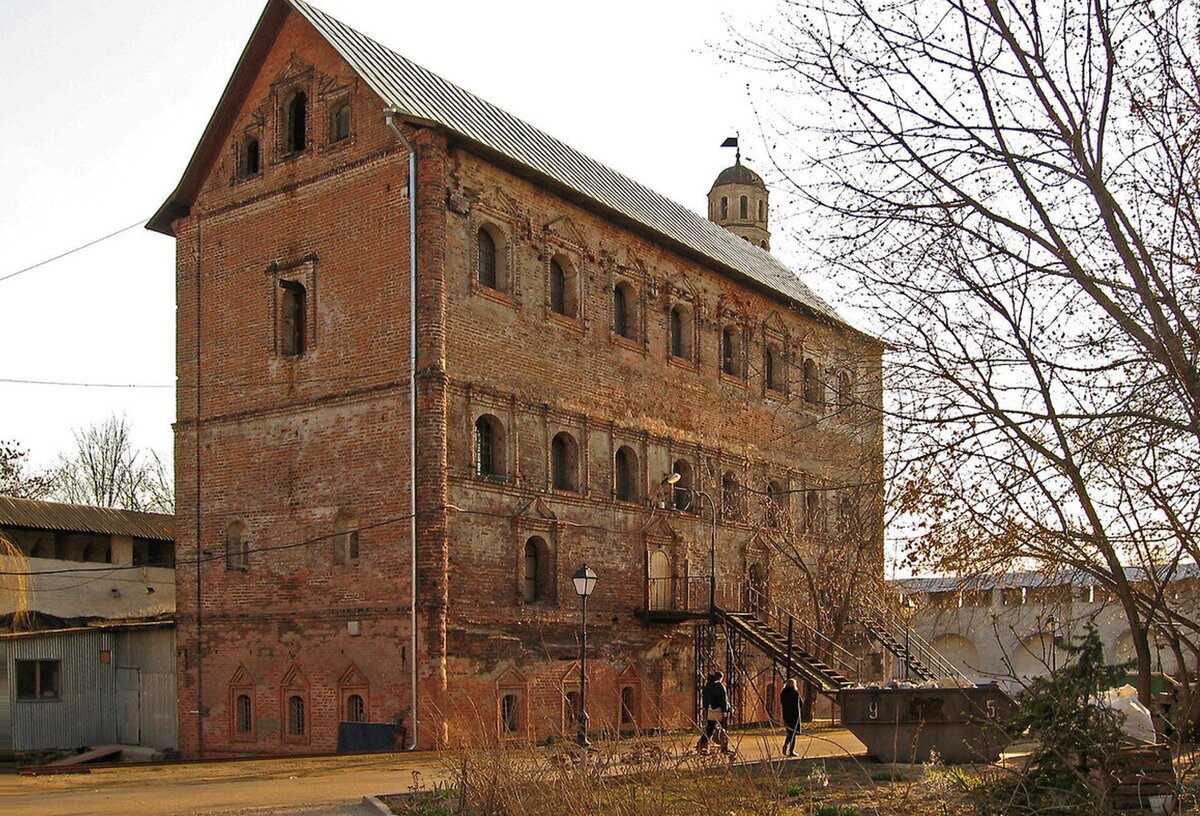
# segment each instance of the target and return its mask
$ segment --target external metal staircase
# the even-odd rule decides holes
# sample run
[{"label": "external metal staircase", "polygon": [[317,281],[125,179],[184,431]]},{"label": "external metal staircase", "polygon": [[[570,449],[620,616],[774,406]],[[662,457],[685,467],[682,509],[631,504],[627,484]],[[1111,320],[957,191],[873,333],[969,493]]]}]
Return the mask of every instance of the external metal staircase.
[{"label": "external metal staircase", "polygon": [[887,608],[875,607],[861,611],[856,617],[856,621],[866,633],[906,666],[910,675],[921,681],[945,678],[967,679],[962,672]]},{"label": "external metal staircase", "polygon": [[716,617],[730,629],[737,632],[775,662],[787,675],[802,678],[816,687],[823,693],[834,694],[854,685],[854,681],[829,663],[793,642],[766,620],[751,612],[731,612],[718,607],[714,610]]}]

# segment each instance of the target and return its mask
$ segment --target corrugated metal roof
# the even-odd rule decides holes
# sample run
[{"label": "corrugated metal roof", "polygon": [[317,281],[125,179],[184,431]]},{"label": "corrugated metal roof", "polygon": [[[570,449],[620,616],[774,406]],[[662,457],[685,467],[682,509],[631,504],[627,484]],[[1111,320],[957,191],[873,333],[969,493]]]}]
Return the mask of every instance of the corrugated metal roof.
[{"label": "corrugated metal roof", "polygon": [[21,499],[0,495],[0,526],[7,526],[72,532],[131,536],[164,541],[174,541],[174,517],[170,515],[42,501]]},{"label": "corrugated metal roof", "polygon": [[338,52],[354,70],[358,72],[386,104],[413,118],[435,123],[539,173],[612,210],[813,311],[846,326],[835,310],[803,283],[795,273],[768,252],[740,238],[698,214],[585,155],[518,118],[394,52],[302,0],[287,0]]}]

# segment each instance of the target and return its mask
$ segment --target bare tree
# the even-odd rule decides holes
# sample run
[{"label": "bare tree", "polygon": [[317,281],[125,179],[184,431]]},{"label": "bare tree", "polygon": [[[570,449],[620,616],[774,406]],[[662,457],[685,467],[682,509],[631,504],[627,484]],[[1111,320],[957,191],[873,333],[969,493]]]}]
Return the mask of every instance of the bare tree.
[{"label": "bare tree", "polygon": [[129,426],[126,418],[113,415],[106,420],[74,433],[76,446],[71,455],[61,455],[56,473],[56,489],[60,498],[68,502],[141,511],[171,513],[174,507],[172,481],[162,460],[152,451],[137,450],[133,445]]},{"label": "bare tree", "polygon": [[51,474],[28,472],[27,465],[28,452],[22,449],[14,442],[0,441],[0,495],[26,499],[42,499],[53,490],[53,479]]},{"label": "bare tree", "polygon": [[917,552],[935,570],[976,571],[1024,564],[1065,566],[1092,575],[1118,598],[1134,639],[1142,700],[1150,700],[1151,630],[1170,637],[1180,653],[1200,656],[1200,620],[1173,605],[1167,587],[1183,565],[1200,557],[1200,495],[1195,478],[1200,450],[1200,323],[1196,311],[1199,234],[1196,150],[1200,145],[1200,79],[1195,6],[1176,2],[1077,0],[821,0],[782,3],[778,21],[737,43],[741,57],[780,74],[774,125],[790,137],[805,128],[812,156],[785,167],[794,157],[775,157],[795,189],[829,216],[819,244],[825,261],[855,285],[894,351],[889,374],[891,429],[906,439],[893,498],[921,524]]}]

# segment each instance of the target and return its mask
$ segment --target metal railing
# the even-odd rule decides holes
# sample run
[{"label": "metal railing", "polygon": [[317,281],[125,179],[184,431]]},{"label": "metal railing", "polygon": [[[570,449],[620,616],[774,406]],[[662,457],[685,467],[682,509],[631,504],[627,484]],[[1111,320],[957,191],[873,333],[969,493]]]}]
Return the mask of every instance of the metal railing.
[{"label": "metal railing", "polygon": [[751,612],[786,638],[790,628],[794,645],[809,655],[820,660],[853,683],[861,682],[863,675],[863,658],[855,654],[809,624],[793,609],[773,601],[762,591],[748,584],[745,588],[745,611]]},{"label": "metal railing", "polygon": [[[868,606],[860,613],[865,622],[885,633],[901,648],[931,671],[938,678],[951,678],[970,682],[963,672],[935,648],[894,610],[886,605],[879,604]],[[906,659],[901,655],[897,655],[902,660]]]}]

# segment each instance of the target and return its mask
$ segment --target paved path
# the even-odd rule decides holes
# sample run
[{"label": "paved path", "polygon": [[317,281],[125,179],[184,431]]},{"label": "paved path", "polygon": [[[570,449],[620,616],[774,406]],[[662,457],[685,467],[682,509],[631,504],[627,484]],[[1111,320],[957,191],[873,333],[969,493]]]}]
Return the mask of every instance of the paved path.
[{"label": "paved path", "polygon": [[[291,814],[295,816],[367,816],[375,812],[361,804],[363,796],[404,792],[413,784],[415,771],[427,787],[448,775],[436,752],[363,756],[168,764],[156,766],[123,767],[119,766],[96,767],[88,774],[47,776],[0,776],[0,812],[8,816],[260,816],[267,814]],[[796,741],[800,757],[827,757],[861,753],[865,748],[844,729],[821,729]],[[755,732],[731,736],[741,762],[775,758],[783,738],[780,732]],[[696,738],[679,736],[653,740],[678,753],[693,745]]]}]

